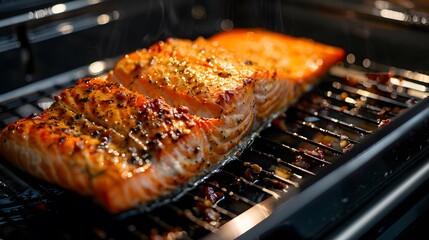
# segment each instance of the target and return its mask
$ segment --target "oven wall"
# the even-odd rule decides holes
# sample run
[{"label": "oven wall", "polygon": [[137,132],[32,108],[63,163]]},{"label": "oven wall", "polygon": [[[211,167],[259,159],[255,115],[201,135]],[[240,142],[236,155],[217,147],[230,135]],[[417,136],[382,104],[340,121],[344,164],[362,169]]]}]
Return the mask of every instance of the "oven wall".
[{"label": "oven wall", "polygon": [[[156,41],[171,37],[194,38],[198,36],[207,36],[222,30],[222,21],[228,9],[225,5],[225,1],[194,1],[176,0],[147,1],[133,0],[128,1],[112,0],[106,0],[94,5],[82,7],[76,10],[29,21],[15,22],[14,17],[25,17],[27,13],[18,12],[16,16],[0,17],[0,68],[2,72],[0,94],[2,94],[37,81],[107,58],[114,58],[135,50],[146,47]],[[41,10],[37,8],[32,11],[50,11],[50,7],[43,7]],[[69,1],[68,3],[74,3],[80,1]]]}]

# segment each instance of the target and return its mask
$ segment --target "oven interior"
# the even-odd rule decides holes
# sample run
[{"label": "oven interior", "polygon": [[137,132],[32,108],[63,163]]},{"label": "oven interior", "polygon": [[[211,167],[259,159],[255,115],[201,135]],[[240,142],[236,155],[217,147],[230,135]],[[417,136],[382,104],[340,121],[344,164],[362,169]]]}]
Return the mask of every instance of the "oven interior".
[{"label": "oven interior", "polygon": [[248,146],[232,156],[229,161],[181,196],[153,209],[140,208],[112,216],[90,202],[74,194],[33,178],[18,170],[3,159],[0,163],[0,236],[5,239],[149,239],[164,237],[189,239],[248,238],[269,239],[287,234],[295,239],[342,237],[409,237],[416,233],[415,228],[427,218],[428,163],[429,121],[428,96],[429,92],[428,57],[428,20],[424,4],[416,1],[414,9],[400,1],[271,1],[130,1],[126,3],[112,0],[78,1],[34,1],[25,7],[18,1],[2,2],[6,14],[0,20],[0,57],[3,76],[0,100],[0,129],[11,122],[49,107],[55,95],[82,77],[100,75],[109,70],[121,55],[170,36],[189,38],[206,36],[235,27],[260,27],[300,37],[305,37],[344,48],[348,54],[343,62],[334,67],[307,93],[252,138]]}]

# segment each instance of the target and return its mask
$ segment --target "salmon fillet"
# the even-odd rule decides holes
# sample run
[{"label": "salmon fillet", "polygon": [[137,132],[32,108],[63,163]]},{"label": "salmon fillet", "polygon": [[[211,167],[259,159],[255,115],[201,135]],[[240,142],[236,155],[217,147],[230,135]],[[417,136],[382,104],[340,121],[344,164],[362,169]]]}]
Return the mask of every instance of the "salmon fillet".
[{"label": "salmon fillet", "polygon": [[140,203],[149,203],[171,192],[220,159],[212,156],[209,150],[214,143],[210,143],[205,128],[216,126],[216,119],[212,121],[192,116],[186,107],[171,108],[161,99],[151,99],[139,94],[134,93],[117,84],[100,79],[86,79],[78,81],[77,85],[62,92],[51,108],[37,115],[22,119],[6,127],[0,134],[0,151],[2,155],[23,170],[35,176],[92,198],[113,214],[136,206]]},{"label": "salmon fillet", "polygon": [[170,39],[156,43],[149,48],[136,51],[126,55],[119,61],[108,76],[109,80],[116,81],[128,88],[153,98],[162,97],[172,106],[186,105],[192,114],[209,118],[219,118],[229,114],[234,114],[241,107],[253,106],[253,86],[255,69],[247,66],[239,61],[226,50],[214,46],[203,38],[199,38],[194,41],[183,39]]},{"label": "salmon fillet", "polygon": [[268,77],[259,77],[255,84],[254,94],[256,99],[258,119],[263,119],[284,108],[299,96],[334,64],[341,60],[344,56],[344,51],[336,47],[330,46],[307,39],[294,37],[261,29],[233,29],[233,30],[216,34],[209,39],[216,45],[221,46],[233,52],[240,60],[248,65],[256,66],[259,68],[265,68],[268,73]]},{"label": "salmon fillet", "polygon": [[126,55],[115,66],[108,76],[108,80],[119,82],[127,88],[153,98],[162,97],[172,106],[187,106],[191,114],[206,118],[217,119],[216,124],[204,129],[209,129],[207,135],[215,137],[209,139],[214,147],[210,150],[220,156],[227,154],[242,139],[248,134],[253,125],[256,112],[253,91],[254,80],[257,70],[240,62],[226,50],[217,47],[203,38],[199,38],[194,41],[183,39],[170,39],[156,43],[149,48],[136,51]]}]

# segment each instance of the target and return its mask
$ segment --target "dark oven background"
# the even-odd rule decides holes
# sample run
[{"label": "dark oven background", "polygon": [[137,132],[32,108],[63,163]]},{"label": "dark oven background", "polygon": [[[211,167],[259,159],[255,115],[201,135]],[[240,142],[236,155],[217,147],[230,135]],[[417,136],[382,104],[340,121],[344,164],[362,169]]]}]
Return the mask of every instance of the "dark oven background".
[{"label": "dark oven background", "polygon": [[[356,55],[356,61],[370,60],[408,69],[425,71],[429,63],[427,53],[429,49],[427,32],[429,28],[426,11],[427,6],[417,1],[414,6],[419,12],[408,9],[397,3],[393,5],[385,1],[302,1],[256,0],[210,1],[158,0],[144,1],[92,0],[64,1],[33,0],[31,1],[7,0],[0,3],[0,57],[2,74],[0,94],[54,75],[107,58],[116,57],[139,48],[145,47],[158,40],[173,37],[195,38],[197,36],[209,36],[214,33],[234,27],[261,27],[297,36],[301,36],[342,47],[348,52]],[[380,2],[392,9],[412,14],[409,19],[396,20],[380,14]],[[69,4],[67,9],[61,9],[61,3]]]}]

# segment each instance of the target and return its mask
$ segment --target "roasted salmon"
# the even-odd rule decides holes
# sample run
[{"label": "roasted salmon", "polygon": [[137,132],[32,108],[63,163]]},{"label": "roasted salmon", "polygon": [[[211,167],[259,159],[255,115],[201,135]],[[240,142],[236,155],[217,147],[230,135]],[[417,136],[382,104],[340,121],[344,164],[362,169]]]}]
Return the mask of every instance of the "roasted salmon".
[{"label": "roasted salmon", "polygon": [[123,57],[108,75],[107,80],[100,78],[83,79],[59,94],[50,108],[37,115],[30,116],[9,125],[0,134],[0,154],[23,170],[37,177],[92,198],[114,214],[144,204],[150,204],[170,194],[221,162],[251,134],[252,127],[259,126],[258,120],[269,117],[289,104],[344,54],[340,49],[303,39],[299,39],[260,30],[234,30],[214,36],[209,41],[201,38],[195,40],[173,39],[158,42],[147,49],[138,50]]},{"label": "roasted salmon", "polygon": [[194,41],[183,39],[170,39],[156,43],[147,49],[141,49],[126,55],[118,62],[109,75],[109,79],[120,83],[131,90],[136,91],[153,98],[162,97],[172,106],[186,105],[191,113],[202,117],[217,118],[236,112],[241,107],[253,107],[253,89],[255,70],[238,61],[235,56],[223,49],[214,46],[203,38],[199,38]]},{"label": "roasted salmon", "polygon": [[[292,37],[263,30],[253,29],[239,29],[213,35],[208,41],[200,37],[194,41],[182,39],[170,39],[156,43],[149,48],[140,50],[126,55],[118,63],[111,72],[109,79],[119,82],[128,88],[152,97],[163,96],[170,105],[187,105],[190,109],[191,113],[206,117],[213,117],[226,116],[236,110],[236,106],[246,106],[250,103],[249,95],[252,91],[256,110],[256,120],[263,120],[286,107],[331,66],[342,58],[344,54],[343,50],[306,39]],[[236,96],[230,101],[220,101],[230,96]],[[241,103],[234,102],[241,98]]]},{"label": "roasted salmon", "polygon": [[113,213],[135,207],[140,203],[149,203],[169,193],[194,177],[209,165],[215,163],[214,157],[210,157],[211,137],[206,134],[213,131],[203,129],[214,125],[209,121],[192,116],[186,107],[172,108],[161,99],[151,99],[139,94],[134,93],[117,84],[100,79],[85,79],[79,81],[76,86],[67,89],[59,95],[51,108],[39,114],[22,119],[6,127],[0,134],[0,151],[2,155],[23,170],[35,176],[92,198]]},{"label": "roasted salmon", "polygon": [[259,77],[255,84],[254,92],[258,108],[258,118],[265,118],[282,109],[299,96],[333,65],[339,61],[344,57],[344,50],[336,47],[330,46],[308,39],[295,37],[260,29],[233,29],[233,30],[216,34],[209,39],[216,45],[220,46],[229,50],[241,60],[244,64],[265,68],[268,77]]}]

